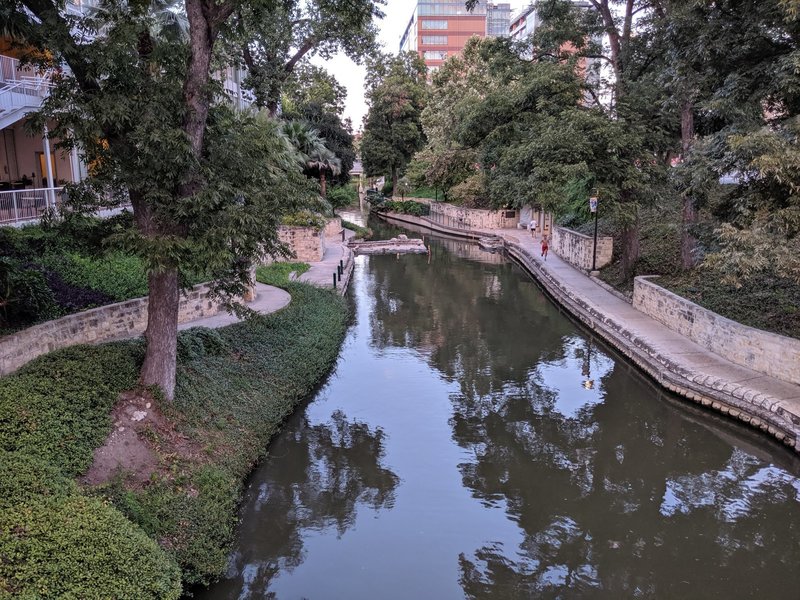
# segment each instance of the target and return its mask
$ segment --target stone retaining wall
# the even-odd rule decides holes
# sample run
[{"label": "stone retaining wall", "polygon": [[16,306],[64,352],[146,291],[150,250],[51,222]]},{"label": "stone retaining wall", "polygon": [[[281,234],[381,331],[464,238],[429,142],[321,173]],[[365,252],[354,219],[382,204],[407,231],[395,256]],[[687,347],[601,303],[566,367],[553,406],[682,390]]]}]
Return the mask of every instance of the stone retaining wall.
[{"label": "stone retaining wall", "polygon": [[633,307],[714,353],[734,363],[794,384],[800,384],[800,340],[767,332],[740,324],[702,307],[657,285],[647,277],[636,277],[634,286]]},{"label": "stone retaining wall", "polygon": [[333,217],[335,218],[329,219],[323,233],[324,237],[340,236],[342,229],[342,219],[339,217]]},{"label": "stone retaining wall", "polygon": [[[593,236],[589,236],[564,228],[556,226],[552,230],[551,249],[558,256],[577,268],[588,272],[592,269],[594,246]],[[613,237],[598,237],[596,267],[599,269],[611,263],[613,252]]]},{"label": "stone retaining wall", "polygon": [[[81,312],[34,326],[0,339],[0,375],[7,375],[37,357],[55,350],[73,345],[99,343],[112,340],[134,337],[143,334],[146,328],[148,298],[144,297]],[[200,284],[181,297],[179,312],[179,323],[219,314],[221,307],[217,301],[208,298],[208,285]]]},{"label": "stone retaining wall", "polygon": [[320,230],[310,227],[288,226],[281,226],[278,232],[280,241],[288,246],[294,255],[294,260],[305,262],[317,262],[321,261],[324,255],[325,248],[324,241],[324,230]]},{"label": "stone retaining wall", "polygon": [[519,211],[513,209],[507,210],[486,210],[465,208],[445,203],[434,203],[430,203],[431,211],[431,220],[441,223],[450,227],[459,228],[486,229],[503,229],[516,228],[520,218]]}]

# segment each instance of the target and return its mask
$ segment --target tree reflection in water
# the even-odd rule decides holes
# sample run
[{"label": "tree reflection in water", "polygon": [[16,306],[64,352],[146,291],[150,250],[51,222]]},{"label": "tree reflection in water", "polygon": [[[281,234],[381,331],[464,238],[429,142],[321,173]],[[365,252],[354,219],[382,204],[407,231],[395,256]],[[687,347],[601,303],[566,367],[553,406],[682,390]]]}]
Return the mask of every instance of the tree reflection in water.
[{"label": "tree reflection in water", "polygon": [[[491,265],[459,259],[461,242],[433,242],[429,266],[426,257],[372,260],[368,267],[376,301],[372,325],[372,345],[378,349],[395,346],[415,348],[431,366],[459,385],[460,393],[451,396],[453,438],[475,458],[460,465],[464,485],[487,507],[506,507],[507,515],[524,531],[525,541],[515,549],[494,541],[459,556],[460,584],[469,598],[773,597],[800,586],[799,483],[797,461],[762,438],[755,446],[771,448],[765,460],[745,450],[752,434],[730,423],[715,424],[708,413],[693,419],[694,410],[657,391],[629,367],[598,348],[590,358],[591,340],[565,320],[535,286],[510,265]],[[587,359],[594,380],[582,386],[587,376]],[[787,468],[769,465],[776,459]]]},{"label": "tree reflection in water", "polygon": [[354,524],[359,506],[377,511],[392,508],[398,478],[392,471],[382,466],[384,454],[384,433],[381,429],[372,430],[364,423],[349,421],[341,411],[335,411],[327,423],[311,425],[305,418],[290,425],[291,435],[281,435],[273,445],[266,465],[257,471],[258,480],[252,482],[244,501],[241,518],[247,526],[240,534],[225,577],[213,590],[213,598],[275,598],[274,593],[267,591],[274,578],[282,571],[291,571],[304,561],[303,534],[308,531],[335,530],[340,537]]}]

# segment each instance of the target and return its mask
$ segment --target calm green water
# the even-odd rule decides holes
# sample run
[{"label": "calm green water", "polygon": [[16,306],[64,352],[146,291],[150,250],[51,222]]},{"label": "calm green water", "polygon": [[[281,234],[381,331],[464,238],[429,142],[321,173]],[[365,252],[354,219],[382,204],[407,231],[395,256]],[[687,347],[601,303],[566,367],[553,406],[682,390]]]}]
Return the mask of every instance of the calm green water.
[{"label": "calm green water", "polygon": [[795,457],[765,438],[688,405],[656,389],[632,367],[564,316],[520,269],[465,242],[432,241],[432,256],[359,257],[351,290],[356,314],[335,373],[306,410],[291,420],[271,448],[270,457],[253,475],[242,510],[239,538],[225,579],[199,597],[207,599],[262,598],[299,599],[603,598],[800,598],[800,470]]}]

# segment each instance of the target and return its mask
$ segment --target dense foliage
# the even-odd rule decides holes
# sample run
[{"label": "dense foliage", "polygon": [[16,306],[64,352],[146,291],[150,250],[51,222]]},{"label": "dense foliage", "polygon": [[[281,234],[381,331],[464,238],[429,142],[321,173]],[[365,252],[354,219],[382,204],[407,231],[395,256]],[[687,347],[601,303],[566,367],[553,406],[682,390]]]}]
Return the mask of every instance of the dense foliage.
[{"label": "dense foliage", "polygon": [[387,184],[391,184],[390,191],[395,189],[399,178],[413,156],[424,144],[424,136],[420,119],[425,101],[426,66],[417,53],[409,52],[392,58],[382,57],[369,65],[368,86],[369,111],[365,121],[364,135],[361,144],[361,155],[365,172],[369,176],[388,175]]},{"label": "dense foliage", "polygon": [[[180,365],[176,401],[165,414],[185,439],[201,440],[201,456],[158,455],[162,467],[144,489],[126,487],[123,477],[91,496],[79,491],[71,479],[89,467],[95,448],[102,444],[112,427],[110,412],[121,392],[134,386],[143,355],[142,342],[115,343],[97,347],[72,347],[37,359],[12,376],[0,379],[0,542],[0,593],[29,597],[101,597],[176,598],[180,595],[180,576],[176,562],[182,567],[184,582],[208,582],[224,569],[232,537],[241,483],[282,422],[334,364],[349,312],[337,294],[282,280],[294,298],[291,305],[278,313],[216,331],[196,329],[180,333],[178,346]],[[166,446],[165,431],[153,428],[148,439],[155,451]]]},{"label": "dense foliage", "polygon": [[415,216],[427,216],[430,212],[430,207],[426,204],[410,200],[406,201],[386,201],[375,208],[379,212],[393,212]]},{"label": "dense foliage", "polygon": [[71,479],[88,468],[95,448],[102,443],[112,427],[109,414],[120,392],[134,385],[143,350],[140,342],[93,347],[73,347],[37,359],[14,375],[0,379],[0,503],[0,594],[25,597],[96,597],[179,598],[181,590],[179,572],[174,561],[138,528],[105,501],[84,495]]}]

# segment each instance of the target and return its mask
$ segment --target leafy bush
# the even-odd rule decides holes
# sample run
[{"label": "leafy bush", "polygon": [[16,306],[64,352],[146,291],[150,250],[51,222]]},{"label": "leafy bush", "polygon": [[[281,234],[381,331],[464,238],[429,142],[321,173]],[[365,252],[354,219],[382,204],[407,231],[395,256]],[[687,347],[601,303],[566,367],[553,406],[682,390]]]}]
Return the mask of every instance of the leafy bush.
[{"label": "leafy bush", "polygon": [[142,356],[142,344],[131,342],[97,346],[75,346],[48,354],[33,361],[13,375],[0,379],[0,450],[21,452],[51,463],[66,475],[76,475],[86,470],[91,462],[94,449],[104,441],[111,428],[109,413],[121,392],[135,385]]},{"label": "leafy bush", "polygon": [[305,210],[285,216],[282,220],[282,225],[304,227],[311,227],[317,230],[322,230],[327,224],[327,219],[322,215]]},{"label": "leafy bush", "polygon": [[177,342],[177,351],[179,360],[184,361],[188,361],[207,356],[216,356],[221,354],[230,350],[230,349],[217,330],[210,329],[205,327],[195,327],[182,332],[179,334]]},{"label": "leafy bush", "polygon": [[299,262],[295,263],[287,262],[276,262],[266,266],[257,267],[256,278],[259,283],[276,286],[282,288],[286,288],[290,281],[290,277],[291,273],[296,273],[296,277],[301,275],[310,269],[310,264]]},{"label": "leafy bush", "polygon": [[0,499],[0,596],[7,594],[30,598],[87,598],[92,597],[179,598],[181,593],[180,573],[176,564],[155,542],[104,500],[82,495],[71,477],[83,472],[91,462],[94,449],[104,441],[111,427],[109,413],[121,391],[134,386],[141,357],[141,344],[121,343],[97,347],[76,347],[58,351],[31,362],[16,374],[0,379]]},{"label": "leafy bush", "polygon": [[358,195],[355,189],[350,186],[336,186],[329,189],[327,193],[327,200],[334,209],[345,207],[354,204],[358,203]]},{"label": "leafy bush", "polygon": [[38,271],[26,268],[17,261],[7,257],[0,257],[0,327],[14,327],[28,325],[42,319],[51,318],[58,313],[54,296],[47,284],[45,277]]},{"label": "leafy bush", "polygon": [[385,197],[391,198],[393,194],[393,184],[391,180],[385,182],[384,186],[382,187],[381,192]]},{"label": "leafy bush", "polygon": [[101,257],[84,256],[75,252],[48,256],[41,262],[57,273],[67,283],[104,293],[116,301],[121,301],[144,296],[148,294],[146,271],[143,262],[137,257],[115,251]]},{"label": "leafy bush", "polygon": [[413,201],[387,201],[381,205],[376,209],[380,212],[387,212],[387,211],[416,216],[426,216],[430,214],[430,209],[428,205]]},{"label": "leafy bush", "polygon": [[350,230],[356,232],[355,238],[367,240],[371,238],[373,234],[372,230],[344,220],[342,220],[342,227]]},{"label": "leafy bush", "polygon": [[106,502],[78,494],[64,495],[58,493],[51,495],[29,495],[23,502],[3,507],[0,514],[0,592],[31,598],[133,598],[178,599],[181,594],[180,573],[177,566],[152,539]]}]

